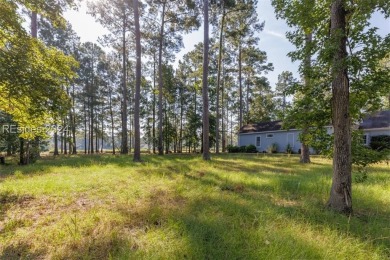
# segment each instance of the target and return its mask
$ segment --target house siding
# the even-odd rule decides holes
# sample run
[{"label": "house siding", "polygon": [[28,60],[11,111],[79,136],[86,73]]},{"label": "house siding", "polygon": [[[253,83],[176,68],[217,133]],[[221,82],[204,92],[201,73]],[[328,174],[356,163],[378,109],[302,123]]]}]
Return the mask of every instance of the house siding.
[{"label": "house siding", "polygon": [[[267,148],[274,143],[276,143],[278,147],[278,152],[285,152],[289,142],[291,146],[293,151],[293,152],[297,153],[301,147],[301,143],[299,139],[300,130],[291,130],[289,131],[265,132],[259,133],[239,134],[239,146],[255,145],[259,152],[267,151]],[[261,138],[260,146],[256,146],[256,142],[257,137]],[[273,135],[272,139],[266,136],[270,134]]]},{"label": "house siding", "polygon": [[375,136],[384,135],[390,135],[390,129],[365,129],[367,130],[363,130],[364,135],[368,136],[367,137],[366,145],[369,145],[371,141],[371,137]]},{"label": "house siding", "polygon": [[[274,143],[276,143],[278,147],[278,152],[286,152],[287,145],[290,144],[294,153],[298,153],[299,149],[301,149],[301,143],[299,140],[299,135],[301,132],[301,130],[291,130],[287,131],[283,131],[251,133],[239,133],[238,144],[240,146],[255,145],[259,152],[267,151],[267,148]],[[390,135],[390,128],[388,129],[369,129],[363,130],[364,135],[367,135],[367,145],[369,145],[371,141],[371,136],[386,135]],[[327,127],[327,134],[333,134],[333,127]],[[259,135],[261,139],[260,146],[256,146],[256,140]],[[267,134],[272,134],[274,138],[267,138]],[[314,153],[314,149],[310,148],[310,153]]]}]

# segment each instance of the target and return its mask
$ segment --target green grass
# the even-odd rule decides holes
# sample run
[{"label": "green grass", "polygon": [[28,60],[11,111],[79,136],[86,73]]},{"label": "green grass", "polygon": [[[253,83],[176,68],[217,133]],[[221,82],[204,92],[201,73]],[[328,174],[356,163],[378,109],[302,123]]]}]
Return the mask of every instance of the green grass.
[{"label": "green grass", "polygon": [[199,156],[183,155],[145,156],[142,164],[133,163],[130,156],[75,156],[44,159],[31,166],[20,167],[13,165],[0,168],[0,259],[262,259],[390,259],[390,167],[384,163],[371,167],[366,183],[353,183],[354,215],[350,217],[331,212],[325,208],[331,184],[331,161],[316,157],[311,165],[300,165],[297,157],[258,155],[214,155],[211,162],[203,162]]}]

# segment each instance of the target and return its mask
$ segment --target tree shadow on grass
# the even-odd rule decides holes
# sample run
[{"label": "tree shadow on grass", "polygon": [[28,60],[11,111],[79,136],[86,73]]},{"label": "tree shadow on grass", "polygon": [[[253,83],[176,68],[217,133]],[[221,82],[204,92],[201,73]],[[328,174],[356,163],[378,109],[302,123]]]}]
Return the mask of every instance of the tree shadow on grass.
[{"label": "tree shadow on grass", "polygon": [[[307,222],[316,227],[330,228],[344,235],[350,235],[362,241],[370,240],[375,247],[380,248],[387,248],[387,255],[390,256],[390,230],[388,224],[390,217],[390,213],[384,204],[380,211],[376,205],[382,205],[374,198],[370,198],[369,202],[365,201],[364,205],[372,205],[372,208],[360,208],[359,205],[355,205],[355,214],[350,217],[335,213],[327,209],[323,199],[325,191],[326,197],[330,188],[329,183],[323,183],[324,186],[319,189],[319,193],[310,194],[313,188],[308,188],[304,186],[312,185],[319,181],[319,176],[308,179],[303,176],[274,175],[276,176],[265,175],[261,178],[268,180],[259,184],[251,182],[247,184],[229,179],[228,184],[231,188],[224,191],[235,193],[249,202],[255,203],[261,201],[258,206],[263,207],[265,202],[271,203],[271,207],[278,215],[282,215],[291,219]],[[207,178],[197,180],[207,185],[214,185],[218,187],[224,187],[224,180],[218,176],[210,174]],[[243,187],[237,190],[233,187]],[[368,198],[359,198],[359,200],[364,200]]]},{"label": "tree shadow on grass", "polygon": [[43,250],[33,251],[31,249],[31,245],[25,242],[21,242],[15,245],[13,244],[5,246],[0,256],[0,260],[4,260],[23,259],[43,259],[41,255],[45,255]]}]

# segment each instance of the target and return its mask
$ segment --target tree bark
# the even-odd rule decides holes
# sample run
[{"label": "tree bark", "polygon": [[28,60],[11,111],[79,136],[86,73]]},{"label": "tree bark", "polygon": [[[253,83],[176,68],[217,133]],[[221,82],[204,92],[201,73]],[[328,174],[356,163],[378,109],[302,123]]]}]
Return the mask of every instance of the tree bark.
[{"label": "tree bark", "polygon": [[153,127],[152,131],[153,145],[153,154],[157,153],[156,152],[156,123],[155,125],[156,119],[156,52],[154,52],[153,67]]},{"label": "tree bark", "polygon": [[141,72],[141,44],[140,40],[141,36],[140,32],[139,15],[138,4],[138,0],[133,0],[134,19],[135,25],[136,50],[136,84],[135,93],[134,116],[134,127],[135,135],[134,152],[134,156],[133,160],[136,162],[141,162],[140,133],[140,102]]},{"label": "tree bark", "polygon": [[73,84],[72,86],[72,110],[71,114],[72,128],[72,140],[73,138],[72,147],[72,154],[77,154],[76,137],[76,121],[75,104],[75,88]]},{"label": "tree bark", "polygon": [[159,42],[159,58],[158,62],[159,78],[159,94],[158,99],[159,103],[158,112],[159,121],[158,126],[159,133],[158,144],[158,152],[159,156],[164,154],[163,149],[163,106],[162,102],[163,88],[163,81],[162,62],[163,40],[164,36],[165,14],[166,2],[164,2],[163,5],[160,33]]},{"label": "tree bark", "polygon": [[[304,63],[304,73],[305,89],[308,90],[311,88],[310,77],[311,59],[310,50],[309,52],[311,42],[312,40],[312,33],[307,33],[305,39],[306,47],[307,51]],[[301,163],[309,163],[311,162],[310,158],[310,154],[309,147],[306,140],[308,133],[308,129],[309,125],[305,124],[302,131],[301,149],[300,160]]]},{"label": "tree bark", "polygon": [[57,124],[55,125],[56,129],[54,133],[54,156],[55,156],[59,155],[58,144],[58,137]]},{"label": "tree bark", "polygon": [[129,150],[128,145],[128,130],[127,126],[128,122],[127,113],[127,95],[128,97],[127,89],[127,85],[126,80],[127,82],[126,71],[126,17],[125,10],[123,10],[123,17],[122,21],[123,25],[122,32],[122,114],[121,112],[122,119],[121,150],[121,154],[128,154]]},{"label": "tree bark", "polygon": [[[87,121],[86,104],[84,100],[83,104],[84,116],[84,154],[87,154],[87,148],[88,150],[87,145]],[[58,153],[58,149],[57,147],[57,151]]]},{"label": "tree bark", "polygon": [[243,100],[242,81],[242,56],[241,43],[239,43],[238,63],[239,67],[239,128],[241,128],[243,124],[242,125],[243,119]]},{"label": "tree bark", "polygon": [[[222,93],[221,104],[221,115],[222,133],[222,152],[225,152],[226,150],[226,136],[225,119],[225,84],[225,80],[223,80],[222,83]],[[222,73],[224,77],[225,73],[224,67],[223,65],[222,72]]]},{"label": "tree bark", "polygon": [[351,139],[350,126],[349,103],[349,82],[346,61],[347,56],[346,45],[346,19],[345,2],[341,0],[336,0],[332,2],[331,11],[331,45],[337,47],[334,51],[332,70],[333,77],[332,84],[332,116],[334,132],[334,138],[333,173],[332,184],[328,206],[333,210],[347,214],[352,213],[351,160]]},{"label": "tree bark", "polygon": [[33,38],[37,38],[38,32],[38,27],[37,14],[36,12],[32,12],[31,21],[31,35]]},{"label": "tree bark", "polygon": [[208,8],[209,2],[208,0],[204,0],[204,40],[203,63],[203,86],[202,90],[203,100],[203,147],[202,145],[203,151],[203,160],[210,160],[209,143],[209,108],[208,85],[208,80],[209,50],[209,14]]},{"label": "tree bark", "polygon": [[115,144],[114,127],[114,119],[112,105],[112,90],[110,87],[109,102],[110,117],[111,121],[111,134],[112,146],[112,150],[114,156],[115,154]]},{"label": "tree bark", "polygon": [[222,63],[223,45],[223,34],[225,17],[226,15],[224,2],[222,2],[222,12],[221,25],[219,39],[219,45],[218,66],[217,84],[216,95],[216,126],[215,130],[216,138],[216,149],[215,151],[217,155],[219,152],[219,130],[220,112],[219,114],[220,108],[219,100],[220,98],[220,92],[221,72]]}]

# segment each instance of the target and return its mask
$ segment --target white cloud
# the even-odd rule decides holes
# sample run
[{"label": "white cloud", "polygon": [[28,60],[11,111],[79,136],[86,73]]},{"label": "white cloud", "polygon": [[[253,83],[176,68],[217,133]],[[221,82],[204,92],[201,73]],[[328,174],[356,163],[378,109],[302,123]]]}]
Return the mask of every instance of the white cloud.
[{"label": "white cloud", "polygon": [[263,32],[266,34],[279,38],[285,40],[287,40],[284,34],[274,31],[270,30],[264,30]]}]

